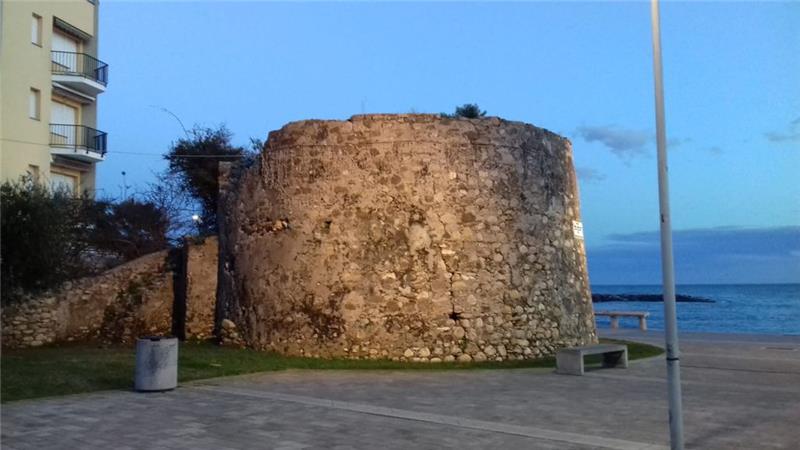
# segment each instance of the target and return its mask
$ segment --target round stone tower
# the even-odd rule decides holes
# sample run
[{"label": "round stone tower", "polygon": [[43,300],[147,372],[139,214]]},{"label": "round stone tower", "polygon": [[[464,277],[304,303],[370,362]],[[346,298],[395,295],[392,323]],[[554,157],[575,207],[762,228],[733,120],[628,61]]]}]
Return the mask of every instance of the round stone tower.
[{"label": "round stone tower", "polygon": [[244,172],[223,196],[225,211],[221,227],[221,263],[223,268],[218,319],[230,318],[246,345],[292,355],[361,358],[385,358],[419,361],[527,359],[552,354],[558,347],[595,342],[596,337],[580,222],[579,201],[570,141],[533,125],[496,119],[453,119],[430,115],[359,115],[345,121],[300,121],[271,133],[258,162]]}]

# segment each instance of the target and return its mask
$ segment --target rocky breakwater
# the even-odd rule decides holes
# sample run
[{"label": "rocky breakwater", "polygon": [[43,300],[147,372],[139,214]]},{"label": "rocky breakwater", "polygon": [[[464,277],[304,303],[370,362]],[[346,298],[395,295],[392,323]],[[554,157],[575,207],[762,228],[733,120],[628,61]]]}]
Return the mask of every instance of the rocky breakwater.
[{"label": "rocky breakwater", "polygon": [[[664,297],[660,294],[592,294],[592,300],[594,303],[617,302],[662,302]],[[714,300],[702,297],[680,294],[676,294],[676,302],[697,303],[714,303]]]},{"label": "rocky breakwater", "polygon": [[226,319],[223,336],[233,331],[246,345],[291,355],[408,360],[430,362],[523,359],[553,354],[558,347],[596,342],[596,337],[582,236],[574,230],[580,228],[579,202],[570,141],[533,125],[492,118],[471,120],[443,118],[431,115],[363,115],[344,121],[301,121],[271,133],[260,159],[223,193],[224,220],[220,246],[222,274],[217,320]]}]

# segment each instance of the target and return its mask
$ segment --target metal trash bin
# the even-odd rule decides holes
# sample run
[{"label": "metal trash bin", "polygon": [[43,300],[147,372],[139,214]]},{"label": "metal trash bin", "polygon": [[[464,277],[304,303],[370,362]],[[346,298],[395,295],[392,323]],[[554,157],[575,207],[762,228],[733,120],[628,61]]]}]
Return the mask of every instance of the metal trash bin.
[{"label": "metal trash bin", "polygon": [[178,347],[178,339],[173,337],[150,336],[137,339],[135,363],[135,374],[134,389],[141,392],[164,391],[175,389],[177,385]]}]

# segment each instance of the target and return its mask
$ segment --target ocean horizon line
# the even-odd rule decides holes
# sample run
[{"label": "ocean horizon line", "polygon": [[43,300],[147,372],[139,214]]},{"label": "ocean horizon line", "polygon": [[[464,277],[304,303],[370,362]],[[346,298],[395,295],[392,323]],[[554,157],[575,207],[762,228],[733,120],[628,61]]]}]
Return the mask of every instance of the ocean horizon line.
[{"label": "ocean horizon line", "polygon": [[[677,283],[675,287],[686,286],[789,286],[800,285],[800,281],[795,282],[769,283]],[[590,287],[618,287],[622,286],[639,287],[660,287],[664,285],[658,283],[645,284],[637,283],[590,283]]]}]

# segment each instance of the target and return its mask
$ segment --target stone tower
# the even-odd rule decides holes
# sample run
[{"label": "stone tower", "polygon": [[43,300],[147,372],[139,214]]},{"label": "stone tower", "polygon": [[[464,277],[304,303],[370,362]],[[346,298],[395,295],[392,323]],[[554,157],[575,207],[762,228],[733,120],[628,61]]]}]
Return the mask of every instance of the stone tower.
[{"label": "stone tower", "polygon": [[243,173],[223,196],[225,208],[221,240],[220,316],[233,320],[247,345],[291,355],[397,359],[419,361],[528,359],[554,353],[558,347],[596,342],[583,239],[580,228],[579,200],[570,141],[553,133],[527,124],[496,119],[453,119],[430,115],[360,115],[345,121],[300,121],[271,133],[258,162]]}]

